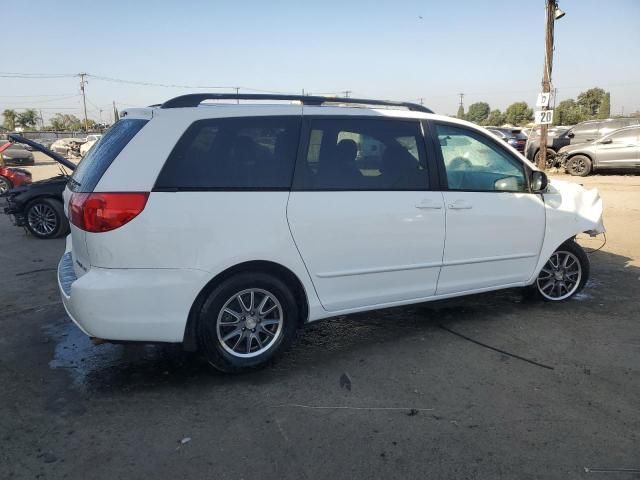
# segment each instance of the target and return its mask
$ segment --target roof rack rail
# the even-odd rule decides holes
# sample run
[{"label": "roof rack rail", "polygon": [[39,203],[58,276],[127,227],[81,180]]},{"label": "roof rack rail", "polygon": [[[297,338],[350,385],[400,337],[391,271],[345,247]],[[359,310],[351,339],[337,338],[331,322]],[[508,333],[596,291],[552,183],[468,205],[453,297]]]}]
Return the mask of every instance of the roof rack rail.
[{"label": "roof rack rail", "polygon": [[384,106],[403,107],[409,110],[427,113],[435,113],[430,109],[418,104],[407,102],[400,102],[383,100],[319,96],[305,95],[261,94],[209,93],[198,93],[179,96],[164,102],[161,106],[162,109],[195,107],[205,100],[274,100],[299,101],[304,105],[311,105],[318,106],[327,103],[357,104],[364,105]]}]

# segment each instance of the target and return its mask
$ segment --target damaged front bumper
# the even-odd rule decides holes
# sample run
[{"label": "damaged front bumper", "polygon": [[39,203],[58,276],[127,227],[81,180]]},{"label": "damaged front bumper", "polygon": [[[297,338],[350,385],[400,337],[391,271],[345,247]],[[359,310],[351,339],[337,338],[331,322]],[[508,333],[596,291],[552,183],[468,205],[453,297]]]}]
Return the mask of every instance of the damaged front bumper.
[{"label": "damaged front bumper", "polygon": [[16,203],[10,195],[5,198],[6,202],[3,210],[5,214],[9,216],[15,226],[26,226],[26,220],[22,206]]}]

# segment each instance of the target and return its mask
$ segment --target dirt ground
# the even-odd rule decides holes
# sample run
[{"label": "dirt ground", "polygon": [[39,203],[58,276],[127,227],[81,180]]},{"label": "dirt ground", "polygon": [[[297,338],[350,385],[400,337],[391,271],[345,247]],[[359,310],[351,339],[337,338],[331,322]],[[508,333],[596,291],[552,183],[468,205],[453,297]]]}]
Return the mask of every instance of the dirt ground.
[{"label": "dirt ground", "polygon": [[[586,289],[572,301],[556,304],[525,300],[519,291],[507,291],[323,321],[303,329],[292,350],[269,369],[241,376],[227,376],[210,371],[197,356],[183,353],[178,347],[133,345],[92,345],[66,317],[58,298],[55,270],[65,240],[39,241],[12,226],[3,214],[0,221],[0,479],[112,479],[116,478],[271,479],[411,478],[508,479],[640,478],[640,176],[597,175],[583,179],[561,177],[600,189],[605,204],[606,246],[590,256],[592,277]],[[35,179],[48,176],[56,167],[40,163],[33,168]],[[598,249],[601,239],[583,239],[583,246]]]}]

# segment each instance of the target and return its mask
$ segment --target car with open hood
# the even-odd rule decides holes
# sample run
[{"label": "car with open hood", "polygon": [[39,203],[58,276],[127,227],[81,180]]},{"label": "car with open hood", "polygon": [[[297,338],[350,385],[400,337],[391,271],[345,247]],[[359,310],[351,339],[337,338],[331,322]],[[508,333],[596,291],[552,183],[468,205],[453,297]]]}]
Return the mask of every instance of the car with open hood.
[{"label": "car with open hood", "polygon": [[69,223],[63,209],[63,192],[69,177],[68,171],[72,171],[76,168],[73,163],[36,142],[15,134],[8,134],[9,138],[13,142],[29,145],[35,150],[43,153],[59,163],[61,172],[60,174],[51,178],[31,183],[26,183],[6,191],[0,196],[5,198],[6,204],[3,212],[10,216],[16,226],[26,228],[34,237],[42,239],[54,238],[66,235],[69,231]]}]

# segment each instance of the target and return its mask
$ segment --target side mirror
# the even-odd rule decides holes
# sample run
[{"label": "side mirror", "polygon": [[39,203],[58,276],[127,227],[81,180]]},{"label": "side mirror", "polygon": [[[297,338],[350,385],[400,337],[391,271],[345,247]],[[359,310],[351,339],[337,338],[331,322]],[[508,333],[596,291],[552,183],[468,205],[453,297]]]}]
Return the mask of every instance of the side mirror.
[{"label": "side mirror", "polygon": [[576,135],[572,132],[568,132],[566,136],[569,138],[574,138],[575,136]]},{"label": "side mirror", "polygon": [[603,140],[599,143],[604,144],[609,144],[613,143],[613,142],[611,138],[608,138]]},{"label": "side mirror", "polygon": [[535,193],[539,193],[545,191],[547,187],[548,183],[548,177],[544,172],[540,171],[533,171],[531,177],[531,190]]},{"label": "side mirror", "polygon": [[522,189],[518,187],[521,181],[521,177],[510,176],[499,179],[494,182],[494,190],[497,191],[516,192]]}]

